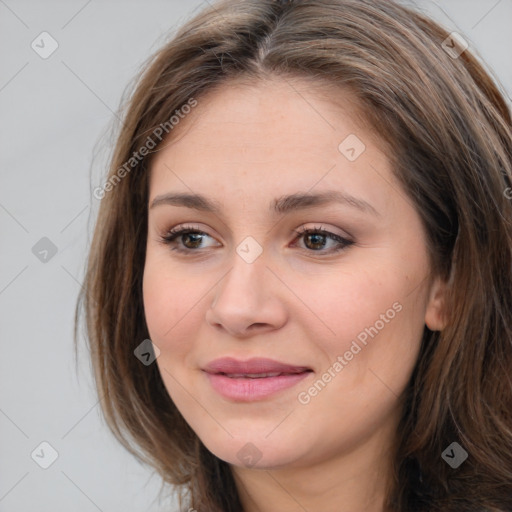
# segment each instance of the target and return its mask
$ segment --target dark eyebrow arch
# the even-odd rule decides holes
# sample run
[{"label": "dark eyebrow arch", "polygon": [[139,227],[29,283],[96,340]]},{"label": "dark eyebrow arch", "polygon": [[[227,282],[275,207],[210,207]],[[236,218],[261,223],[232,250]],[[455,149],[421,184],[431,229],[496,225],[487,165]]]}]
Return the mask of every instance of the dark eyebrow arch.
[{"label": "dark eyebrow arch", "polygon": [[[347,205],[357,209],[365,213],[369,213],[376,216],[381,216],[372,205],[365,201],[348,194],[337,191],[327,191],[318,193],[298,193],[282,196],[274,200],[270,206],[270,210],[277,214],[283,214],[304,209],[312,208],[334,203],[339,203]],[[150,205],[150,209],[163,204],[168,205],[181,206],[202,211],[209,212],[219,215],[222,210],[222,204],[199,194],[191,193],[168,193],[155,198]]]},{"label": "dark eyebrow arch", "polygon": [[334,203],[339,203],[347,205],[357,209],[365,213],[371,213],[372,215],[381,216],[370,203],[340,191],[326,191],[318,193],[297,193],[290,195],[286,195],[274,200],[273,204],[273,208],[276,213],[286,213],[292,211],[316,207]]},{"label": "dark eyebrow arch", "polygon": [[150,206],[150,209],[160,205],[166,205],[181,206],[202,211],[209,212],[216,214],[220,214],[222,209],[221,203],[207,198],[204,196],[199,194],[185,193],[169,193],[155,197]]}]

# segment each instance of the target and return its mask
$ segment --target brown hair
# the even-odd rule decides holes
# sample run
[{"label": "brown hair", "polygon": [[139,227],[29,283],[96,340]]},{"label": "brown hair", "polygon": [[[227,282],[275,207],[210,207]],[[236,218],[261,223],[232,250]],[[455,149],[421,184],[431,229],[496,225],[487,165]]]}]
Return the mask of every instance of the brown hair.
[{"label": "brown hair", "polygon": [[[428,511],[512,511],[512,216],[512,132],[510,111],[496,85],[475,57],[467,49],[457,58],[445,49],[449,32],[422,14],[390,0],[318,0],[279,2],[268,0],[224,0],[198,14],[149,60],[126,106],[108,177],[126,173],[103,196],[90,252],[84,288],[77,305],[76,324],[82,307],[102,409],[109,426],[122,444],[135,455],[155,468],[166,482],[179,485],[188,504],[199,511],[242,511],[229,465],[208,451],[185,421],[166,392],[156,364],[146,367],[134,356],[134,349],[149,336],[144,316],[142,286],[147,230],[148,172],[152,153],[135,161],[133,157],[160,126],[192,98],[199,102],[208,91],[237,79],[260,79],[271,76],[309,79],[356,95],[368,123],[378,131],[397,175],[424,223],[434,272],[448,281],[447,327],[434,333],[425,326],[420,355],[404,397],[403,417],[397,433],[392,487],[386,505],[395,512]],[[469,458],[455,470],[443,461],[440,454],[455,440],[468,452]]]}]

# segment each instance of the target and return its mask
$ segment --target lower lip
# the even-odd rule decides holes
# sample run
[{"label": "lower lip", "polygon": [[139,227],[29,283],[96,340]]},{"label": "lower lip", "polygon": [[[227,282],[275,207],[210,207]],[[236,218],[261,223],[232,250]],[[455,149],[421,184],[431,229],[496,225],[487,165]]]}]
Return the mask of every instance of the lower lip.
[{"label": "lower lip", "polygon": [[280,391],[293,387],[313,372],[302,372],[304,373],[280,375],[282,376],[255,378],[231,378],[221,374],[216,374],[206,373],[207,376],[213,388],[221,395],[226,398],[233,400],[246,402],[260,400],[272,395]]}]

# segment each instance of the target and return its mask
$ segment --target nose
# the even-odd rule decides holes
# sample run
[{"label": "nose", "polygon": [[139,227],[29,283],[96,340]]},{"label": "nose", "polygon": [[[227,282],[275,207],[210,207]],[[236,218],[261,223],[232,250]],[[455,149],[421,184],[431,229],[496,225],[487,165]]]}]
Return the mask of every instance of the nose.
[{"label": "nose", "polygon": [[273,272],[268,269],[264,257],[260,256],[256,261],[249,263],[235,253],[233,257],[233,265],[214,290],[215,295],[211,306],[206,313],[206,321],[215,328],[223,330],[235,337],[244,338],[278,329],[286,323],[287,313],[284,301],[281,299],[282,285]]}]

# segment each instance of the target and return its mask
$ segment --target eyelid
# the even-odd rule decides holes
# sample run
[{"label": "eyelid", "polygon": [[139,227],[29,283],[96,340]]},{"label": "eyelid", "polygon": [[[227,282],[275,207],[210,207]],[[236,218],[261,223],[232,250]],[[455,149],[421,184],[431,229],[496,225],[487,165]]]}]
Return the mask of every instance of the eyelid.
[{"label": "eyelid", "polygon": [[355,238],[346,231],[340,233],[334,230],[339,228],[333,228],[324,225],[320,223],[319,225],[316,224],[312,227],[304,225],[297,229],[292,229],[291,232],[296,234],[301,235],[308,232],[323,232],[327,234],[332,234],[338,236],[342,238],[346,238],[351,240]]},{"label": "eyelid", "polygon": [[197,232],[201,234],[207,235],[213,238],[216,238],[205,229],[201,228],[198,224],[194,224],[182,223],[184,224],[179,224],[169,229],[164,230],[164,236],[167,237],[171,235],[179,233],[183,231],[192,231]]},{"label": "eyelid", "polygon": [[211,238],[216,238],[205,230],[201,229],[198,225],[183,223],[185,224],[179,224],[170,229],[166,230],[161,238],[164,239],[168,239],[174,236],[178,236],[184,232],[192,232],[203,235],[207,235]]}]

